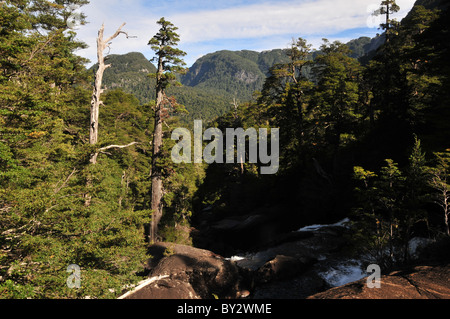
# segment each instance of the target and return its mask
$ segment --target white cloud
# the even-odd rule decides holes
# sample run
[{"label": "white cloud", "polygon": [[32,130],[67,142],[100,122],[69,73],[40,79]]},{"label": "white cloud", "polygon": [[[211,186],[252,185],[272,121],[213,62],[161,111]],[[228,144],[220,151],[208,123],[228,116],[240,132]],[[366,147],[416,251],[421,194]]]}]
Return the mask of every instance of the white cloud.
[{"label": "white cloud", "polygon": [[118,0],[100,1],[96,0],[81,9],[87,16],[88,25],[82,26],[77,30],[77,38],[89,45],[89,48],[78,52],[79,55],[89,58],[93,64],[96,60],[96,39],[100,28],[103,22],[105,26],[104,39],[112,35],[125,21],[126,23],[122,30],[128,33],[131,37],[127,39],[123,34],[114,39],[110,47],[109,53],[114,54],[122,54],[134,51],[143,52],[149,49],[147,44],[152,35],[156,33],[158,29],[156,21],[160,18],[147,9],[146,10],[141,0]]},{"label": "white cloud", "polygon": [[[117,0],[105,1],[96,0],[82,10],[88,15],[89,24],[80,28],[77,36],[91,47],[78,53],[95,61],[95,41],[100,24],[105,22],[105,36],[112,34],[124,22],[128,22],[124,30],[138,38],[133,39],[127,39],[120,37],[114,40],[110,54],[121,54],[133,51],[143,52],[147,56],[151,56],[151,49],[147,46],[148,40],[159,30],[155,22],[163,15],[178,27],[181,38],[180,46],[194,56],[198,56],[215,50],[214,47],[222,41],[233,39],[240,42],[250,39],[254,42],[261,38],[262,43],[273,39],[274,43],[270,48],[265,45],[264,49],[279,47],[278,43],[283,42],[282,47],[286,47],[292,34],[309,39],[342,32],[346,30],[367,27],[367,20],[370,15],[367,11],[367,7],[380,4],[381,0],[341,0],[267,1],[256,4],[217,10],[209,10],[191,11],[183,13],[167,11],[167,5],[163,11],[159,11],[157,6],[151,7],[142,0]],[[410,10],[415,0],[396,0],[403,10],[396,16],[403,17]]]},{"label": "white cloud", "polygon": [[[203,11],[186,14],[177,14],[172,16],[173,22],[179,26],[183,41],[190,42],[199,42],[219,39],[263,37],[294,33],[301,35],[311,35],[336,33],[349,29],[366,27],[369,14],[366,9],[371,5],[377,5],[377,0],[311,0],[307,1],[290,1],[265,3],[213,11]],[[415,0],[399,0],[400,5],[404,8],[402,13],[409,10]]]}]

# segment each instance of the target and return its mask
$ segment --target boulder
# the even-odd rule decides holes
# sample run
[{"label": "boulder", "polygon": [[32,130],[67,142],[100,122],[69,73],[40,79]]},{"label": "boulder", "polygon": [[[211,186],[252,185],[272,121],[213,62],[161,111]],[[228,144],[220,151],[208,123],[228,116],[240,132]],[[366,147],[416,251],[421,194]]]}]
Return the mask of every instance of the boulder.
[{"label": "boulder", "polygon": [[152,281],[149,283],[144,282],[136,289],[118,298],[120,299],[201,299],[198,295],[194,290],[189,282],[173,279],[167,278],[163,278]]},{"label": "boulder", "polygon": [[423,251],[432,244],[436,241],[428,238],[413,237],[408,243],[408,252],[411,258],[414,259],[418,259]]},{"label": "boulder", "polygon": [[308,269],[312,265],[317,261],[313,258],[303,257],[298,258],[290,256],[278,255],[275,258],[267,262],[261,267],[257,270],[256,277],[256,281],[259,283],[267,283],[276,280],[281,280],[291,278],[296,276],[302,273]]},{"label": "boulder", "polygon": [[450,264],[440,266],[417,266],[407,270],[397,271],[381,277],[381,284],[380,288],[370,288],[368,287],[366,278],[360,280],[343,286],[334,288],[311,296],[307,299],[450,299]]},{"label": "boulder", "polygon": [[310,270],[296,277],[278,281],[273,281],[266,284],[258,285],[254,290],[252,297],[254,299],[304,299],[316,293],[331,288],[324,280],[313,271]]},{"label": "boulder", "polygon": [[147,266],[150,278],[157,278],[146,285],[145,284],[137,290],[128,293],[123,299],[210,299],[217,297],[221,298],[238,298],[241,294],[239,270],[236,265],[228,260],[207,250],[199,249],[190,246],[168,243],[159,243],[149,247],[149,252],[152,257],[148,262]]}]

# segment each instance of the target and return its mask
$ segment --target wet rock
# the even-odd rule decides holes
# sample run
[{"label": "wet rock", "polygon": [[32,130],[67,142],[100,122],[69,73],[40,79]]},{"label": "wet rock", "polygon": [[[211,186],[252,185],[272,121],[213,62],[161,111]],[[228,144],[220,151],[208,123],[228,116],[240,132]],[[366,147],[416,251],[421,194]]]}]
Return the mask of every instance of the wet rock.
[{"label": "wet rock", "polygon": [[275,258],[265,263],[256,273],[256,281],[259,283],[267,283],[276,280],[281,280],[294,277],[304,272],[312,265],[317,261],[312,258],[305,257],[297,258],[291,256],[277,255]]},{"label": "wet rock", "polygon": [[369,288],[367,284],[367,279],[363,279],[340,287],[333,288],[324,292],[319,293],[309,297],[309,299],[450,299],[450,264],[442,266],[417,266],[407,270],[397,271],[381,277],[381,284],[380,288]]},{"label": "wet rock", "polygon": [[428,238],[413,237],[408,243],[408,252],[411,258],[414,259],[418,259],[420,255],[424,250],[425,249],[436,241]]},{"label": "wet rock", "polygon": [[307,272],[299,276],[287,280],[275,281],[265,284],[257,286],[253,294],[253,299],[305,299],[309,296],[329,289],[330,287],[324,280],[313,271],[307,271]]}]

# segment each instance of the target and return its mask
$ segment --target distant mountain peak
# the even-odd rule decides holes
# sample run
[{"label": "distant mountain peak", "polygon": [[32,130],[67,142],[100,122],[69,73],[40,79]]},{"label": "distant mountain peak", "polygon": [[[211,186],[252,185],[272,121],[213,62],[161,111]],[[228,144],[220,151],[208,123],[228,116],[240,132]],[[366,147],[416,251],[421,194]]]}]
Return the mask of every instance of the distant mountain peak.
[{"label": "distant mountain peak", "polygon": [[261,52],[247,50],[233,51],[227,50],[223,50],[207,54],[198,59],[190,69],[188,73],[181,78],[181,82],[186,86],[201,87],[223,90],[231,94],[236,94],[238,98],[245,99],[250,98],[253,92],[261,89],[270,67],[277,63],[286,63],[288,59],[287,55],[280,49]]}]

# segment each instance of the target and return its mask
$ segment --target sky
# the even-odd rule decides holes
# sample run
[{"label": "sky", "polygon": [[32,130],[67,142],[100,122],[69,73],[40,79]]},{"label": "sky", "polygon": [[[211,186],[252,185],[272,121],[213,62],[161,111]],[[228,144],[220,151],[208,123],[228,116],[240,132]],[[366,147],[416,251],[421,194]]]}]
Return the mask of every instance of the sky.
[{"label": "sky", "polygon": [[[87,25],[75,27],[78,39],[88,44],[89,48],[76,53],[91,60],[92,64],[96,62],[96,39],[99,27],[105,23],[105,38],[113,34],[122,23],[127,23],[122,30],[134,37],[126,38],[123,34],[112,41],[108,54],[124,54],[130,52],[141,52],[150,60],[154,54],[147,42],[158,32],[159,27],[156,23],[162,16],[179,28],[177,32],[180,36],[179,48],[188,54],[183,58],[189,68],[202,55],[221,50],[248,50],[261,51],[288,47],[294,38],[302,37],[317,49],[322,42],[322,38],[344,42],[363,36],[372,37],[381,32],[377,27],[382,21],[382,17],[371,16],[371,12],[378,8],[382,0],[202,0],[91,0],[90,4],[79,9],[87,16]],[[393,16],[400,21],[412,8],[415,0],[396,0],[401,10]]]}]

